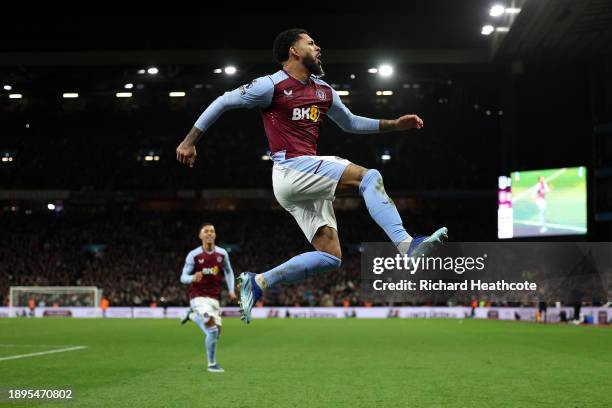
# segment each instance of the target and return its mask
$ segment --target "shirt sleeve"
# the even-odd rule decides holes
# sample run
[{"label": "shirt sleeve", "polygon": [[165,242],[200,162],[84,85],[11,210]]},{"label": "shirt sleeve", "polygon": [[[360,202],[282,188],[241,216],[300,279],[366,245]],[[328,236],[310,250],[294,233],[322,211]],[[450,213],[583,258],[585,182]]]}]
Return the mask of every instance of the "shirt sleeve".
[{"label": "shirt sleeve", "polygon": [[341,129],[347,132],[364,134],[369,133],[376,133],[380,132],[379,128],[380,124],[378,120],[355,115],[344,105],[336,91],[332,87],[332,103],[327,114]]},{"label": "shirt sleeve", "polygon": [[187,255],[185,262],[180,279],[181,283],[186,284],[191,284],[193,279],[193,274],[195,267],[195,263],[194,258],[191,252]]},{"label": "shirt sleeve", "polygon": [[226,110],[242,108],[267,107],[271,103],[274,91],[274,84],[269,75],[255,79],[247,84],[243,85],[236,89],[225,93],[210,104],[200,116],[194,126],[204,133]]},{"label": "shirt sleeve", "polygon": [[228,288],[228,292],[234,292],[234,288],[235,282],[234,274],[229,257],[228,253],[226,252],[224,257],[223,266],[226,283]]}]

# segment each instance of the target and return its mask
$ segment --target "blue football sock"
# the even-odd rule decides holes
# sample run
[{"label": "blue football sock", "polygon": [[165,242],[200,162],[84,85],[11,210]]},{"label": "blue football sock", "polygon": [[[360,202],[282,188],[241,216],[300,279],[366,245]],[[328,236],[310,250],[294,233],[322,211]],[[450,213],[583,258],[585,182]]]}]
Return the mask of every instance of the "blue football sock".
[{"label": "blue football sock", "polygon": [[382,176],[378,170],[370,169],[363,178],[360,184],[360,193],[364,199],[369,212],[374,221],[380,226],[395,245],[399,247],[401,243],[411,239],[410,235],[406,232],[400,216],[393,202],[388,196],[385,191]]},{"label": "blue football sock", "polygon": [[339,268],[341,264],[341,260],[333,255],[320,251],[313,251],[300,254],[292,258],[286,262],[262,274],[267,288],[271,287],[279,283],[289,283],[304,280],[316,274],[331,271]]},{"label": "blue football sock", "polygon": [[218,337],[218,329],[216,325],[211,327],[205,327],[206,338],[205,342],[207,354],[208,364],[210,366],[216,364],[216,349]]}]

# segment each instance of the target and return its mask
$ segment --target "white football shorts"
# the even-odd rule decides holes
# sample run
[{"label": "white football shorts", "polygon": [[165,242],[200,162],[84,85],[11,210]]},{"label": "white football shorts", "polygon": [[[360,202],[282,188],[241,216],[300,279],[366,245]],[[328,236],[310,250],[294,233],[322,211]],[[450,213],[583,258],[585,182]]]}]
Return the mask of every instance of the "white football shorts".
[{"label": "white football shorts", "polygon": [[278,153],[272,157],[275,161],[272,174],[273,189],[276,198],[280,205],[293,215],[309,242],[313,239],[318,229],[323,226],[328,226],[337,230],[337,225],[332,203],[335,197],[335,190],[340,179],[347,166],[352,162],[335,156],[301,156],[289,159],[279,158]]},{"label": "white football shorts", "polygon": [[191,299],[190,304],[191,308],[204,319],[205,323],[212,317],[217,327],[222,325],[220,304],[218,300],[213,298],[207,297],[196,297]]}]

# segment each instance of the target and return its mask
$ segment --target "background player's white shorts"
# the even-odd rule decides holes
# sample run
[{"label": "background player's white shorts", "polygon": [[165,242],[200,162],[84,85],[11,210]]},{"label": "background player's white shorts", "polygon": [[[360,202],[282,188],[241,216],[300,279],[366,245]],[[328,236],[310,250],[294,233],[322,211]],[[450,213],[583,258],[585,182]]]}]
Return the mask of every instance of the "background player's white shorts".
[{"label": "background player's white shorts", "polygon": [[546,209],[546,202],[544,198],[539,197],[537,198],[536,199],[536,203],[540,211]]},{"label": "background player's white shorts", "polygon": [[209,320],[211,316],[214,320],[215,324],[218,326],[222,326],[221,314],[219,301],[216,299],[208,297],[196,297],[191,299],[190,304],[191,308],[197,313],[203,317],[205,322]]},{"label": "background player's white shorts", "polygon": [[337,225],[332,203],[334,199],[337,185],[345,169],[352,162],[335,156],[301,156],[284,160],[275,160],[272,177],[273,187],[275,196],[280,205],[293,215],[309,242],[311,242],[318,229],[323,226],[329,226],[337,230]]}]

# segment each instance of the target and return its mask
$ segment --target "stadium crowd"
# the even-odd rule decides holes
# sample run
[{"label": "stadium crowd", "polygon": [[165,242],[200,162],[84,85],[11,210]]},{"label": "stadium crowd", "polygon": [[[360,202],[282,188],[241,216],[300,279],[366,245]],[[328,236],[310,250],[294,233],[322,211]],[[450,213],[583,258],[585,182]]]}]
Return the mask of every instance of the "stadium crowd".
[{"label": "stadium crowd", "polygon": [[[0,217],[4,228],[12,233],[0,236],[0,304],[7,305],[9,286],[96,286],[102,289],[112,306],[187,305],[186,287],[180,284],[179,277],[186,254],[200,244],[197,235],[199,226],[205,221],[213,222],[217,230],[217,244],[228,249],[234,272],[266,270],[297,254],[311,249],[290,215],[281,209],[202,212],[182,211],[160,212],[126,209],[90,208],[86,211],[68,208],[61,213],[54,212],[26,214],[2,213]],[[360,294],[360,260],[359,243],[364,242],[386,242],[386,237],[368,216],[366,209],[337,211],[337,215],[343,251],[343,265],[339,271],[317,276],[297,285],[283,285],[266,292],[264,303],[271,305],[361,305],[370,301]],[[409,230],[414,233],[426,233],[442,220],[447,221],[455,239],[468,238],[487,240],[496,232],[492,230],[469,231],[473,220],[487,216],[477,207],[455,203],[402,211]],[[469,222],[462,216],[468,213],[472,217]],[[227,302],[224,284],[223,302]]]}]

